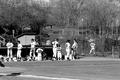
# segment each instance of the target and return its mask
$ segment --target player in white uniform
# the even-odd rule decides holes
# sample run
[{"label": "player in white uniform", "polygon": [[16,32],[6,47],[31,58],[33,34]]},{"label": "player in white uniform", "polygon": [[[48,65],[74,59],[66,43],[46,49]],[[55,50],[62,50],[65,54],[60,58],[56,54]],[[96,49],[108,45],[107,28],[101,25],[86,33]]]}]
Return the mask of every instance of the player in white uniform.
[{"label": "player in white uniform", "polygon": [[30,54],[29,54],[31,59],[33,59],[34,60],[36,56],[35,55],[35,47],[36,43],[34,39],[31,39],[31,45]]},{"label": "player in white uniform", "polygon": [[94,55],[95,53],[95,43],[93,42],[90,43],[91,49],[89,54],[93,53]]},{"label": "player in white uniform", "polygon": [[71,52],[72,52],[71,56],[73,60],[76,59],[74,58],[76,53],[77,53],[78,44],[76,40],[77,39],[74,39],[74,43],[73,43]]},{"label": "player in white uniform", "polygon": [[59,44],[58,39],[54,39],[56,40],[52,42],[53,48],[53,59],[56,60],[57,56],[57,44]]},{"label": "player in white uniform", "polygon": [[7,57],[9,60],[10,62],[13,57],[12,51],[13,45],[13,43],[9,41],[8,42],[6,45],[7,47]]},{"label": "player in white uniform", "polygon": [[21,41],[18,41],[17,52],[17,59],[20,60],[21,60],[21,54],[22,50],[21,52],[22,48],[23,48],[21,43],[19,42]]},{"label": "player in white uniform", "polygon": [[41,61],[42,59],[42,55],[43,49],[41,48],[39,48],[36,50],[37,54],[36,60]]},{"label": "player in white uniform", "polygon": [[62,60],[61,48],[60,44],[57,44],[57,58],[58,60]]},{"label": "player in white uniform", "polygon": [[66,49],[66,53],[67,53],[65,56],[65,60],[69,60],[68,59],[70,60],[70,56],[71,48],[70,40],[67,40],[65,45]]}]

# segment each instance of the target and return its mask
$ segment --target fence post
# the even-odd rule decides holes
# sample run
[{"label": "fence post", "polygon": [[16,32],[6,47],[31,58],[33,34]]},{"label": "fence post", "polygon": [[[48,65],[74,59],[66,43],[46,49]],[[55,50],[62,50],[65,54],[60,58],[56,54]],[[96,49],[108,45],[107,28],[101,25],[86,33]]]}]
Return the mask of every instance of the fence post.
[{"label": "fence post", "polygon": [[112,56],[114,59],[114,46],[112,44]]}]

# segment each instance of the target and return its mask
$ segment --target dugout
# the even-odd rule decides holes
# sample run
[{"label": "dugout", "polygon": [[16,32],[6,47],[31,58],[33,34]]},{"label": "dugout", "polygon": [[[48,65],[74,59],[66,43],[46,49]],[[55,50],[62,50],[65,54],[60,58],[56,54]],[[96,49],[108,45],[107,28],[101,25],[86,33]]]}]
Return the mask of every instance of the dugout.
[{"label": "dugout", "polygon": [[[49,60],[47,59],[52,59],[53,54],[52,50],[52,46],[36,46],[36,49],[40,47],[41,48],[43,49],[43,53],[42,54],[43,58]],[[30,45],[26,45],[28,46],[23,46],[22,53],[21,54],[23,58],[27,57],[29,55],[30,49]],[[0,50],[0,55],[7,56],[7,47],[1,47]],[[16,56],[17,52],[17,47],[13,47],[13,51],[12,49],[13,53],[13,56]],[[37,56],[37,53],[36,54]]]}]

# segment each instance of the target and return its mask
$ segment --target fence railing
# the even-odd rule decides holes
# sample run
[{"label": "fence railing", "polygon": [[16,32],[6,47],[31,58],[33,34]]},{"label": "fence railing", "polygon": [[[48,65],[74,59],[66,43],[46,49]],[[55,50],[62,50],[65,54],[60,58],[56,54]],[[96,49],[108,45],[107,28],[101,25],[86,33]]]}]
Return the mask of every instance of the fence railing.
[{"label": "fence railing", "polygon": [[[43,50],[43,54],[45,54],[47,58],[52,58],[53,55],[52,48],[51,46],[42,46],[44,47],[41,46],[42,49],[43,47],[44,52]],[[22,54],[21,52],[22,57],[26,57],[29,56],[30,51],[30,47],[29,46],[27,47],[23,47],[22,50]],[[1,47],[0,50],[0,55],[7,56],[7,47]],[[13,53],[13,56],[16,56],[17,54],[17,47],[13,47],[12,49]],[[38,48],[40,47],[36,47],[36,49]],[[36,55],[37,55],[37,54],[36,53]]]}]

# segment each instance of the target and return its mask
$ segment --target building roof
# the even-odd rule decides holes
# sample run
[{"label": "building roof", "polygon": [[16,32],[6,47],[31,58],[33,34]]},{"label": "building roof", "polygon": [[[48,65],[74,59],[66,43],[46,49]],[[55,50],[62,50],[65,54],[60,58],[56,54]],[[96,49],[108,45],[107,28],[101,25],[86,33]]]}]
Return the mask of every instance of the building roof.
[{"label": "building roof", "polygon": [[16,38],[18,38],[25,35],[37,35],[34,33],[22,33],[22,34],[17,36]]}]

